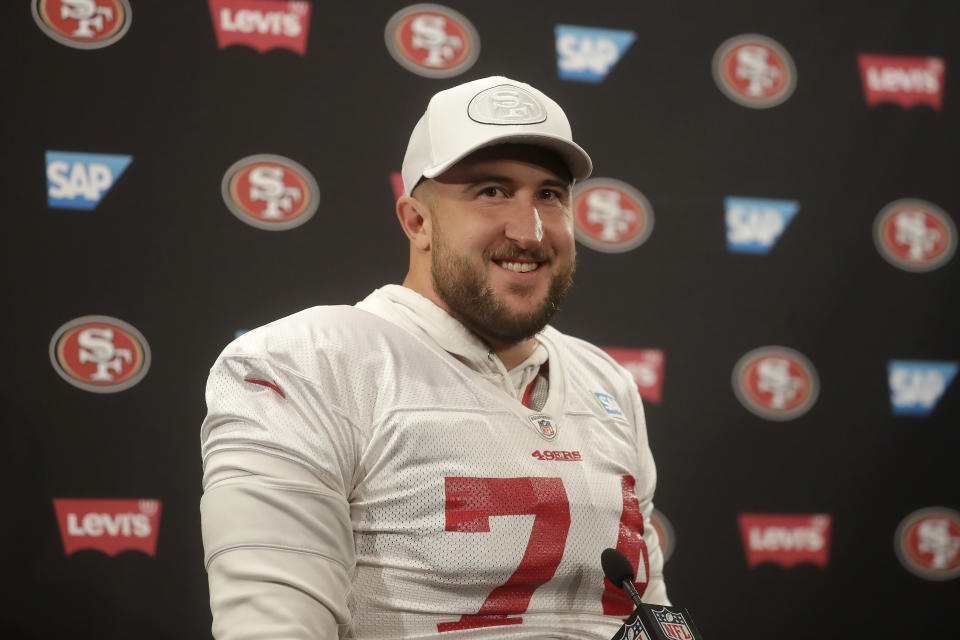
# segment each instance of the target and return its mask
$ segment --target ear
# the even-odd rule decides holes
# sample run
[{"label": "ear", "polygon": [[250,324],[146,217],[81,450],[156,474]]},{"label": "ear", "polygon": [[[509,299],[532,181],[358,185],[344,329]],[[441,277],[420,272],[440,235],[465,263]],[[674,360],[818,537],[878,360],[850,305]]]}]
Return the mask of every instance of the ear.
[{"label": "ear", "polygon": [[423,202],[411,196],[403,195],[397,200],[396,211],[401,227],[414,247],[422,252],[430,249],[431,225],[431,211]]}]

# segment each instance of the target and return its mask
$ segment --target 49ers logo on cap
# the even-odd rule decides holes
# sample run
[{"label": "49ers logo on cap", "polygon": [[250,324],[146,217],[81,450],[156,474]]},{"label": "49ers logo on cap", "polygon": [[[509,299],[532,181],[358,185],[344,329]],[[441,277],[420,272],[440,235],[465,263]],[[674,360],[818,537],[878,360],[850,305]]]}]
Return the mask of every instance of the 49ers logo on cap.
[{"label": "49ers logo on cap", "polygon": [[576,238],[585,245],[596,250],[611,253],[620,253],[636,248],[648,239],[653,229],[654,218],[652,206],[642,193],[622,181],[604,178],[593,178],[578,184],[575,189],[573,208]]},{"label": "49ers logo on cap", "polygon": [[112,393],[127,389],[138,383],[146,374],[150,365],[151,356],[147,341],[137,329],[121,320],[106,316],[84,316],[66,323],[56,331],[50,343],[49,351],[52,364],[57,373],[69,383],[81,389],[97,393]]},{"label": "49ers logo on cap", "polygon": [[769,108],[780,104],[789,98],[796,86],[796,71],[790,54],[776,41],[762,35],[746,34],[727,39],[716,51],[713,61],[713,72],[715,80],[722,92],[735,102],[751,108]]},{"label": "49ers logo on cap", "polygon": [[44,33],[61,44],[80,49],[93,49],[105,47],[113,44],[125,35],[130,26],[131,18],[131,10],[128,0],[32,0],[32,13],[35,21]]},{"label": "49ers logo on cap", "polygon": [[733,373],[733,389],[739,401],[750,411],[763,418],[779,421],[794,419],[807,412],[815,403],[819,389],[818,377],[813,366],[807,358],[795,350],[780,346],[767,346],[750,351],[736,363]]},{"label": "49ers logo on cap", "polygon": [[880,211],[874,223],[874,241],[881,255],[894,266],[908,271],[921,272],[933,270],[945,264],[955,252],[957,241],[957,231],[951,218],[941,209],[932,203],[915,199],[901,199],[889,204]]},{"label": "49ers logo on cap", "polygon": [[275,231],[290,229],[304,224],[317,210],[319,199],[319,189],[313,177],[304,167],[285,157],[268,154],[260,154],[246,157],[236,162],[227,170],[223,178],[221,188],[224,201],[230,211],[244,222],[258,228]]},{"label": "49ers logo on cap", "polygon": [[388,51],[399,64],[408,70],[423,76],[433,78],[445,78],[459,75],[471,67],[478,58],[480,45],[479,36],[472,24],[461,14],[444,6],[432,4],[416,4],[400,10],[391,17],[385,29],[385,40]]},{"label": "49ers logo on cap", "polygon": [[910,571],[921,578],[940,581],[956,578],[960,575],[960,512],[941,507],[931,507],[918,510],[908,515],[898,526],[893,543],[900,562]]}]

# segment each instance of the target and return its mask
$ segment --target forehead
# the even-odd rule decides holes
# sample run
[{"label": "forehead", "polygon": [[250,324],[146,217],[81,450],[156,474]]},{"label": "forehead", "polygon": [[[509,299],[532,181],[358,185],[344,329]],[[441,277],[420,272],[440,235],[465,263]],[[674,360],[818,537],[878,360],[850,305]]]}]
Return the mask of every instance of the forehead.
[{"label": "forehead", "polygon": [[478,150],[468,155],[434,180],[438,182],[456,184],[470,181],[480,174],[488,174],[520,179],[532,179],[549,180],[569,184],[573,179],[566,164],[556,153],[541,147],[523,144],[501,144]]}]

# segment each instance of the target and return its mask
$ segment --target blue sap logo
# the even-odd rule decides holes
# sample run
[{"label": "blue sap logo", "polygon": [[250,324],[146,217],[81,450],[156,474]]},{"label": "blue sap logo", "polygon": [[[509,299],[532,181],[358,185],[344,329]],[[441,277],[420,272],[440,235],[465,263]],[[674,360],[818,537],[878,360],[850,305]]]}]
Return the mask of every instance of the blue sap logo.
[{"label": "blue sap logo", "polygon": [[730,252],[761,254],[768,253],[799,210],[799,203],[795,201],[733,197],[726,197],[725,201],[727,236],[727,247]]},{"label": "blue sap logo", "polygon": [[555,26],[556,47],[558,58],[558,73],[560,78],[566,80],[592,82],[602,82],[609,72],[635,40],[636,36],[635,32],[585,27],[561,24]]},{"label": "blue sap logo", "polygon": [[601,392],[593,392],[595,397],[603,409],[605,410],[607,414],[619,416],[623,416],[623,413],[615,398],[609,394]]},{"label": "blue sap logo", "polygon": [[888,363],[891,409],[895,415],[925,416],[930,414],[957,373],[958,362],[914,361],[893,360]]},{"label": "blue sap logo", "polygon": [[55,208],[93,210],[102,198],[124,171],[132,160],[132,156],[52,151],[46,151],[46,164],[48,207]]}]

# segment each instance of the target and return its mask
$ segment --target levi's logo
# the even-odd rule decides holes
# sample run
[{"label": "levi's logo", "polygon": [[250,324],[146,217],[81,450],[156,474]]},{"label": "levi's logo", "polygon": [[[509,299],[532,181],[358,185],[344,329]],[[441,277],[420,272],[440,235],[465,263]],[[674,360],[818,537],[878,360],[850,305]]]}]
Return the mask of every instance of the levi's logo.
[{"label": "levi's logo", "polygon": [[831,526],[831,516],[824,514],[794,515],[770,514],[741,514],[738,519],[744,546],[748,567],[753,567],[765,562],[772,562],[787,568],[805,562],[826,568],[828,560]]},{"label": "levi's logo", "polygon": [[636,382],[640,396],[645,401],[649,401],[655,404],[659,404],[662,396],[665,356],[663,351],[659,349],[641,349],[614,347],[601,347],[604,351],[631,373]]},{"label": "levi's logo", "polygon": [[156,556],[157,535],[160,521],[161,504],[160,500],[100,499],[71,499],[55,498],[53,501],[66,554],[70,555],[81,550],[91,549],[100,551],[110,556],[129,550],[140,551],[151,556]]},{"label": "levi's logo", "polygon": [[249,46],[261,53],[276,48],[286,48],[302,56],[306,53],[311,7],[310,3],[306,2],[271,0],[208,0],[216,33],[218,48],[222,49],[236,44]]},{"label": "levi's logo", "polygon": [[905,108],[926,104],[936,110],[941,110],[945,67],[944,59],[934,57],[914,57],[859,54],[858,58],[867,106],[872,106],[884,102],[897,104]]}]

